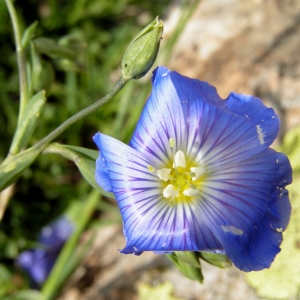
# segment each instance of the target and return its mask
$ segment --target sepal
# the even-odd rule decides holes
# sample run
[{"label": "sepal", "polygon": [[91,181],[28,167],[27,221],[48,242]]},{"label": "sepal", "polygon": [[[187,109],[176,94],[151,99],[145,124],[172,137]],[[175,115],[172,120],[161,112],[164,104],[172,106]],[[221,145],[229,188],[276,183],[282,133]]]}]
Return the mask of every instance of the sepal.
[{"label": "sepal", "polygon": [[170,260],[183,275],[192,280],[197,281],[201,284],[203,282],[204,278],[202,274],[201,265],[200,261],[197,256],[196,252],[175,252],[171,254],[167,254],[168,259]]},{"label": "sepal", "polygon": [[200,258],[212,265],[216,266],[220,268],[226,268],[231,266],[232,264],[231,262],[226,255],[209,252],[198,252],[197,255]]}]

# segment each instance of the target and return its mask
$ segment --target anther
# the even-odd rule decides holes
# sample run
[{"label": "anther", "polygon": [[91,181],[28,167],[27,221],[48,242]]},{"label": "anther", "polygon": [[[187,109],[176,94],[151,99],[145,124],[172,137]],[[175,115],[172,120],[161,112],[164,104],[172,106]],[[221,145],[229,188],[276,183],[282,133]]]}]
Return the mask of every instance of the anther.
[{"label": "anther", "polygon": [[184,153],[180,150],[176,152],[174,159],[174,167],[176,168],[180,166],[181,167],[185,168],[186,166],[186,161]]},{"label": "anther", "polygon": [[149,165],[148,168],[148,169],[150,172],[154,172],[155,170],[153,166]]},{"label": "anther", "polygon": [[171,171],[172,170],[167,168],[163,168],[157,171],[157,173],[158,177],[163,180],[166,181],[167,181],[171,178],[169,178]]},{"label": "anther", "polygon": [[169,140],[169,144],[171,148],[174,147],[175,143],[175,142],[174,138],[170,138]]},{"label": "anther", "polygon": [[165,188],[164,188],[163,192],[163,196],[166,198],[172,198],[172,199],[176,196],[178,195],[178,191],[176,187],[174,185],[170,184]]}]

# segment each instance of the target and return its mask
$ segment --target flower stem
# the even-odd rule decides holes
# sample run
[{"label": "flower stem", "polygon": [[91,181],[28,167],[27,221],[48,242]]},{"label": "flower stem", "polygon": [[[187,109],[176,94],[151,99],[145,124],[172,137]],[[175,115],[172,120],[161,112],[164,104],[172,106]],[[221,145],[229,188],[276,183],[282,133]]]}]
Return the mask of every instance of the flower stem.
[{"label": "flower stem", "polygon": [[68,119],[53,131],[36,144],[33,147],[33,148],[42,150],[46,146],[51,142],[64,131],[74,123],[80,119],[86,116],[96,110],[104,104],[113,98],[125,85],[129,80],[130,79],[125,79],[121,78],[111,92],[96,102],[77,113]]},{"label": "flower stem", "polygon": [[16,11],[14,5],[13,5],[11,0],[5,0],[11,20],[13,28],[15,40],[16,47],[16,51],[18,67],[19,75],[20,97],[20,106],[18,120],[18,124],[20,124],[20,121],[23,115],[26,105],[28,101],[28,82],[26,66],[26,57],[21,41],[21,35],[20,28]]},{"label": "flower stem", "polygon": [[[42,288],[42,300],[50,300],[54,299],[62,285],[67,278],[70,274],[70,269],[65,267],[71,263],[71,261],[76,260],[76,253],[75,251],[78,244],[78,241],[89,220],[92,213],[95,209],[101,199],[101,197],[97,191],[93,190],[88,197],[84,203],[80,211],[80,215],[78,215],[78,222],[76,226],[75,230],[66,243],[61,252],[47,280]],[[76,268],[76,265],[72,266]]]}]

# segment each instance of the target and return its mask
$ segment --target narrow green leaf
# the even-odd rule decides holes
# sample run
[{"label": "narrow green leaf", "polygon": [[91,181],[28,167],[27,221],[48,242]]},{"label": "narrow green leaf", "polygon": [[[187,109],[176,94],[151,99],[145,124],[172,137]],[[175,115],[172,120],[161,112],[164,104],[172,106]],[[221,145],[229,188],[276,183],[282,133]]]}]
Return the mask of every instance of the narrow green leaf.
[{"label": "narrow green leaf", "polygon": [[[76,264],[80,262],[81,256],[85,253],[80,251],[75,253],[76,249],[78,246],[78,241],[82,233],[89,221],[92,213],[95,209],[101,198],[97,190],[93,190],[84,202],[76,223],[76,226],[74,231],[64,246],[57,259],[54,266],[51,271],[47,279],[42,288],[42,299],[46,300],[50,300],[55,299],[63,284]],[[83,246],[82,251],[88,250],[88,247]],[[88,243],[86,246],[89,246],[89,240]],[[72,262],[69,263],[71,258]]]},{"label": "narrow green leaf", "polygon": [[204,278],[202,274],[201,267],[194,267],[184,262],[177,257],[176,253],[171,253],[173,254],[167,254],[167,256],[169,259],[184,276],[192,280],[197,281],[200,283],[202,283]]},{"label": "narrow green leaf", "polygon": [[197,252],[198,257],[215,266],[222,268],[226,268],[231,266],[232,264],[231,262],[226,255],[221,254],[217,254],[208,252]]},{"label": "narrow green leaf", "polygon": [[1,191],[14,182],[20,177],[24,170],[30,166],[39,154],[41,150],[32,149],[34,148],[30,148],[26,150],[19,153],[15,155],[11,155],[6,158],[0,166],[0,191]]},{"label": "narrow green leaf", "polygon": [[64,45],[60,45],[56,43],[57,42],[52,39],[43,37],[40,37],[33,40],[34,45],[38,53],[47,55],[53,58],[63,58],[72,60],[76,58],[76,54],[74,50],[73,50],[69,47]]},{"label": "narrow green leaf", "polygon": [[11,154],[15,154],[19,152],[23,147],[25,147],[28,141],[32,135],[34,131],[41,112],[46,101],[45,91],[40,91],[30,99],[26,107],[22,118],[15,133],[12,143],[10,151]]},{"label": "narrow green leaf", "polygon": [[51,87],[55,79],[55,73],[54,69],[53,64],[46,60],[41,57],[37,52],[33,43],[32,41],[30,44],[30,66],[28,69],[28,76],[30,83],[30,95],[32,95],[34,91],[36,92],[42,90],[46,90],[46,91],[50,90]]},{"label": "narrow green leaf", "polygon": [[53,143],[48,146],[43,153],[55,153],[59,154],[68,159],[73,161],[76,165],[83,176],[90,184],[94,188],[99,191],[103,195],[111,198],[115,198],[114,197],[113,193],[109,193],[103,190],[96,182],[95,177],[96,159],[99,154],[98,151],[93,150],[81,147],[78,147]]},{"label": "narrow green leaf", "polygon": [[31,40],[35,35],[35,31],[38,24],[38,21],[34,21],[29,27],[27,27],[22,37],[21,44],[23,49],[25,49],[28,45]]},{"label": "narrow green leaf", "polygon": [[0,299],[4,300],[40,300],[41,298],[41,294],[39,291],[33,290],[21,290],[9,296],[4,296],[6,297]]},{"label": "narrow green leaf", "polygon": [[86,148],[82,147],[67,145],[63,145],[63,147],[67,148],[85,156],[92,159],[92,160],[96,160],[97,159],[99,155],[99,151]]}]

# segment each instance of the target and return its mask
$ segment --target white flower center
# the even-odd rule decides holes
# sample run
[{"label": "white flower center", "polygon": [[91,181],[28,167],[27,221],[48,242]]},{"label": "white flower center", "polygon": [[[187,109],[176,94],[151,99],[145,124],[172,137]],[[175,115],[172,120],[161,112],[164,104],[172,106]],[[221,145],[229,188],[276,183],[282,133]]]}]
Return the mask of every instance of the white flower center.
[{"label": "white flower center", "polygon": [[[164,187],[163,190],[163,197],[169,200],[181,201],[182,202],[190,201],[192,198],[200,193],[201,180],[202,181],[205,175],[205,170],[203,166],[196,166],[196,163],[194,164],[187,161],[184,153],[181,149],[175,153],[173,160],[172,167],[166,168],[162,168],[156,171],[155,171],[153,167],[149,166],[148,169],[153,172],[156,172],[157,175],[161,180]],[[174,146],[174,139],[170,139],[170,147]]]}]

